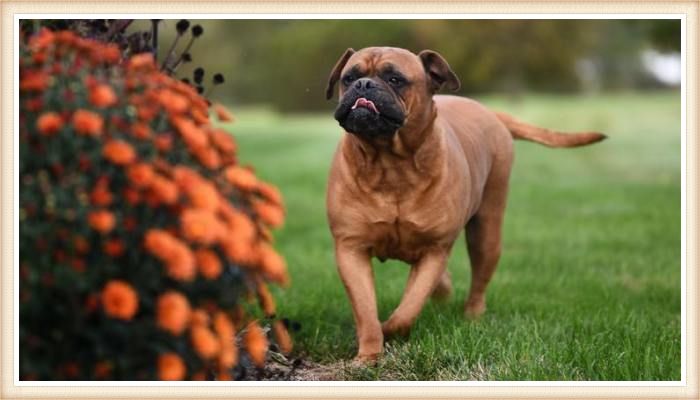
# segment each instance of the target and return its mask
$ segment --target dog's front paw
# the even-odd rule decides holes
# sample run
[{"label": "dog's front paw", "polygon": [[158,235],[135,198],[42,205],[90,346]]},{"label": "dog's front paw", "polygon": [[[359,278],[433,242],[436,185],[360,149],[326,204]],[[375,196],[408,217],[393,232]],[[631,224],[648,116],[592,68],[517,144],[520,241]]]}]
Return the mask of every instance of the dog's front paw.
[{"label": "dog's front paw", "polygon": [[376,365],[381,356],[381,353],[374,353],[370,354],[357,354],[351,363],[351,366],[356,368]]}]

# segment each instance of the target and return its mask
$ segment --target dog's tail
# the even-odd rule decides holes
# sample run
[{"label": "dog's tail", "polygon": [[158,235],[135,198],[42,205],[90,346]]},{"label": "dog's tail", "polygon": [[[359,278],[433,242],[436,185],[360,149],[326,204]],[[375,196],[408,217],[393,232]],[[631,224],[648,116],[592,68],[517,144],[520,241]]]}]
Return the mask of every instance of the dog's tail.
[{"label": "dog's tail", "polygon": [[500,112],[496,112],[497,117],[506,127],[510,131],[513,138],[518,139],[526,140],[542,144],[546,146],[555,148],[584,146],[604,140],[607,136],[601,133],[595,132],[564,133],[551,130],[524,123],[507,114]]}]

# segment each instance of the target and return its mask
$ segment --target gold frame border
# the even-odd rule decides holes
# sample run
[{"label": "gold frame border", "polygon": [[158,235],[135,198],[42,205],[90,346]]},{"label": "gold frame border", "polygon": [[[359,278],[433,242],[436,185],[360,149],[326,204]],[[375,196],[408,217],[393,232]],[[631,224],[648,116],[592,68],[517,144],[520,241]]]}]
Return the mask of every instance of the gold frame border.
[{"label": "gold frame border", "polygon": [[[416,398],[477,397],[500,398],[535,397],[576,398],[587,397],[648,398],[698,398],[698,352],[697,317],[698,313],[697,192],[698,74],[698,23],[700,6],[694,1],[618,1],[604,2],[587,0],[569,1],[483,1],[387,2],[297,1],[252,1],[240,2],[213,0],[198,2],[176,0],[116,2],[0,0],[1,26],[0,31],[2,72],[0,76],[2,136],[0,150],[2,200],[2,211],[0,215],[2,258],[0,305],[2,320],[0,398],[122,398],[126,397],[211,398],[233,397],[240,398],[370,398]],[[216,386],[200,387],[166,386],[152,387],[132,386],[54,387],[50,386],[32,387],[14,385],[14,308],[14,213],[14,123],[13,119],[14,95],[14,14],[53,13],[79,14],[89,10],[90,14],[105,13],[164,13],[166,3],[167,13],[190,14],[212,13],[263,14],[375,13],[390,16],[398,10],[406,14],[454,14],[458,13],[473,14],[554,13],[581,14],[616,13],[635,14],[685,14],[685,43],[686,67],[685,84],[686,106],[686,192],[686,282],[685,303],[686,321],[686,386],[654,386],[650,383],[637,386],[577,386],[575,382],[570,386],[474,386],[466,387],[430,386],[368,386],[359,381],[352,386]]]}]

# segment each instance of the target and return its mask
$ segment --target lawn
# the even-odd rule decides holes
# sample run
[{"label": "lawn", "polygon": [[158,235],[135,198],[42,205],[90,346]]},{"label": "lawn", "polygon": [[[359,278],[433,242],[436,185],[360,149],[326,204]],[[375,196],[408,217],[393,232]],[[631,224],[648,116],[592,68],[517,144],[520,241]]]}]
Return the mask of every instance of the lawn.
[{"label": "lawn", "polygon": [[[427,304],[408,339],[394,340],[385,345],[385,355],[376,367],[356,368],[348,365],[356,350],[355,330],[349,304],[335,268],[332,243],[325,216],[325,185],[330,160],[342,131],[332,117],[331,104],[327,113],[311,115],[282,115],[262,110],[238,110],[236,123],[231,129],[239,142],[241,161],[254,165],[259,176],[279,186],[285,198],[288,215],[285,227],[276,233],[276,245],[287,259],[292,280],[290,288],[274,290],[279,303],[278,314],[299,322],[302,328],[294,333],[296,355],[326,367],[336,379],[361,380],[679,380],[681,376],[681,274],[680,95],[677,91],[573,97],[528,95],[516,101],[488,96],[477,99],[495,109],[506,111],[534,124],[564,130],[600,130],[610,139],[590,147],[577,149],[550,149],[528,142],[516,142],[516,156],[505,223],[503,256],[487,293],[488,312],[476,323],[462,318],[462,306],[471,277],[463,238],[457,241],[449,263],[456,291],[447,302]],[[380,318],[385,319],[399,302],[409,267],[404,263],[374,261]]]}]

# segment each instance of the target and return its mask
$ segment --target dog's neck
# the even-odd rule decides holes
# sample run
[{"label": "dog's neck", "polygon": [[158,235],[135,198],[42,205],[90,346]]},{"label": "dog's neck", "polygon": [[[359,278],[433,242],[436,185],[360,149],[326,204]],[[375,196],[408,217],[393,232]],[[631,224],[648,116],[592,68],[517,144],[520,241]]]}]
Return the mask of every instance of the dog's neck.
[{"label": "dog's neck", "polygon": [[437,115],[435,103],[431,101],[427,111],[431,114],[429,118],[423,118],[422,127],[409,123],[397,131],[391,138],[381,139],[365,139],[352,134],[347,134],[343,151],[345,156],[354,160],[350,165],[357,169],[356,174],[359,183],[374,189],[380,188],[389,189],[395,186],[405,189],[412,186],[425,185],[430,182],[429,176],[435,172],[438,164],[444,159],[440,157],[443,137],[439,134],[440,130],[434,127]]}]

